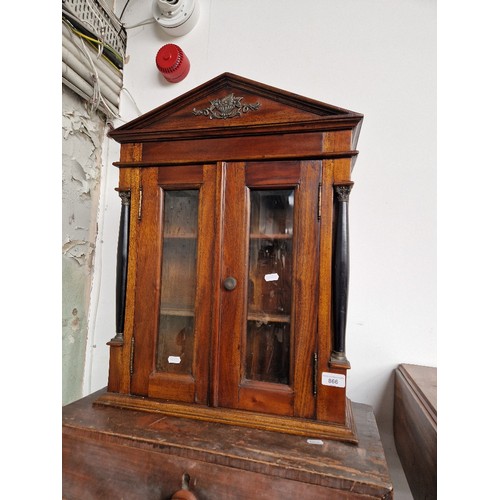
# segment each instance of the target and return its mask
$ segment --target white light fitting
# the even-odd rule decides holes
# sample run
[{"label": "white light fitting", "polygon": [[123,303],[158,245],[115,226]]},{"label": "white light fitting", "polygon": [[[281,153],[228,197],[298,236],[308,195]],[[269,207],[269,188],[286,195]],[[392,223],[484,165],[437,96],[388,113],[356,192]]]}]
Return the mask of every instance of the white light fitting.
[{"label": "white light fitting", "polygon": [[169,35],[178,37],[186,34],[194,28],[199,18],[200,9],[198,4],[198,0],[153,0],[153,14],[155,19],[158,23]]}]

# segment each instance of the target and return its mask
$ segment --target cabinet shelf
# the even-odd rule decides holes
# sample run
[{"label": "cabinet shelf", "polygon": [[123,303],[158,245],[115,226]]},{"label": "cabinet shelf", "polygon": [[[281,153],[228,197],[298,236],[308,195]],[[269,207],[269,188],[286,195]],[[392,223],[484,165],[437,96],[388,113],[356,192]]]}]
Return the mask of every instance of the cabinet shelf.
[{"label": "cabinet shelf", "polygon": [[260,240],[264,239],[277,240],[275,239],[282,240],[290,240],[293,238],[293,234],[278,233],[268,234],[254,233],[250,233],[250,239],[253,240]]},{"label": "cabinet shelf", "polygon": [[178,234],[164,234],[163,237],[164,240],[175,239],[196,239],[198,234],[194,233],[180,233]]},{"label": "cabinet shelf", "polygon": [[248,321],[255,321],[265,323],[273,322],[274,323],[290,323],[290,315],[280,314],[270,314],[259,312],[249,312],[247,318]]},{"label": "cabinet shelf", "polygon": [[[253,321],[265,323],[290,323],[290,315],[280,314],[272,314],[257,312],[249,312],[247,319],[249,321]],[[188,309],[177,307],[169,307],[163,306],[160,310],[160,314],[164,316],[167,315],[173,316],[194,317],[194,312],[192,309]]]},{"label": "cabinet shelf", "polygon": [[190,317],[194,317],[194,310],[177,307],[170,307],[162,306],[160,309],[160,314],[163,316],[170,315],[168,316]]}]

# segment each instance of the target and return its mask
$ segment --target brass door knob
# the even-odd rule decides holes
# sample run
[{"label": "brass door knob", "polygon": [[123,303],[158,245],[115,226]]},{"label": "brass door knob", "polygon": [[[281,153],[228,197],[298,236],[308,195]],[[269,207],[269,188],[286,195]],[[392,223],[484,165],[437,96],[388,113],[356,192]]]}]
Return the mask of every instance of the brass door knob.
[{"label": "brass door knob", "polygon": [[229,291],[234,290],[237,284],[237,281],[234,277],[230,276],[225,279],[223,283],[225,289]]}]

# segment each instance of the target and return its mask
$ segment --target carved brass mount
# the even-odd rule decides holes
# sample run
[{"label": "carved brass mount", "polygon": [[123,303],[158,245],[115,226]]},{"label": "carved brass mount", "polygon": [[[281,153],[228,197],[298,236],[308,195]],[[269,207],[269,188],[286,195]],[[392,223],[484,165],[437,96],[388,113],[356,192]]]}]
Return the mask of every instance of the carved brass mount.
[{"label": "carved brass mount", "polygon": [[248,104],[242,103],[243,97],[235,97],[233,92],[225,97],[210,101],[210,106],[202,110],[193,109],[193,113],[196,117],[202,115],[207,116],[211,119],[227,119],[241,116],[243,114],[260,108],[260,103]]}]

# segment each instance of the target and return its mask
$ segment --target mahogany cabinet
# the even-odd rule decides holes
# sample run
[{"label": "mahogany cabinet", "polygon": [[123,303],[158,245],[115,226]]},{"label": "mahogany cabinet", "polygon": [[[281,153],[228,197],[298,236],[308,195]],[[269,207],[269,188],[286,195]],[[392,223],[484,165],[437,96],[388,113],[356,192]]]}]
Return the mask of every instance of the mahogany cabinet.
[{"label": "mahogany cabinet", "polygon": [[357,442],[350,401],[346,398],[346,375],[349,368],[345,347],[349,265],[348,242],[348,201],[362,115],[226,73],[112,131],[109,136],[121,143],[119,192],[122,202],[117,265],[117,333],[111,341],[108,389],[95,403],[255,428]]}]

